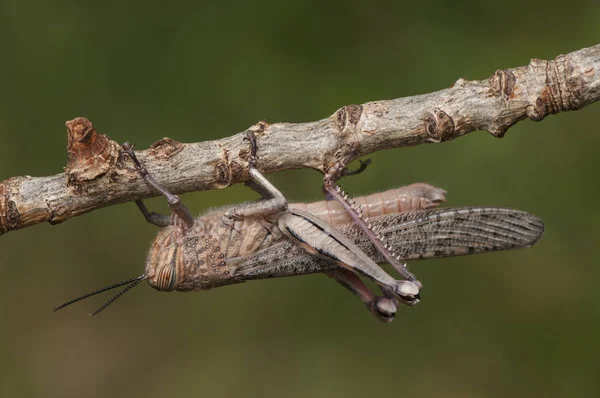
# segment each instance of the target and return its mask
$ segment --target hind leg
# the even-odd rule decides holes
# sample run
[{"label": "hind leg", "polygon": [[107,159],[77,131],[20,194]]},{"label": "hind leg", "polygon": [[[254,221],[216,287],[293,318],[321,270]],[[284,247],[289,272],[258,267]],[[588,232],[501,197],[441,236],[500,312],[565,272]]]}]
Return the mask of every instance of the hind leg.
[{"label": "hind leg", "polygon": [[354,294],[367,306],[368,310],[376,316],[380,321],[388,323],[394,320],[397,307],[397,302],[394,298],[384,297],[374,295],[364,283],[360,279],[357,275],[343,268],[336,269],[326,272],[326,274]]},{"label": "hind leg", "polygon": [[362,217],[359,211],[353,203],[336,182],[343,174],[346,169],[346,165],[351,155],[343,160],[338,162],[330,168],[324,177],[324,190],[334,199],[339,202],[351,217],[356,225],[358,225],[373,244],[377,250],[381,253],[385,260],[393,266],[399,274],[407,280],[413,282],[419,289],[423,286],[412,273],[408,271],[405,265],[401,264],[398,257],[391,252],[391,247],[385,242],[383,237],[377,234],[371,227]]}]

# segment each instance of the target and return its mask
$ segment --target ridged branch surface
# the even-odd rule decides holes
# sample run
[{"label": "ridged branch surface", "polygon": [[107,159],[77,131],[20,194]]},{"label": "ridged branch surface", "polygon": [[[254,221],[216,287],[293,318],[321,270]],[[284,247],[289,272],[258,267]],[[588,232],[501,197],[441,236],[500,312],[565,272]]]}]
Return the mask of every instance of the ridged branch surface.
[{"label": "ridged branch surface", "polygon": [[[549,114],[579,109],[600,99],[600,44],[595,46],[559,56],[550,61],[534,59],[526,66],[496,71],[490,78],[479,81],[460,79],[450,88],[423,95],[344,106],[329,117],[318,121],[305,123],[259,123],[249,128],[255,131],[259,147],[259,168],[265,173],[301,168],[312,168],[322,172],[340,157],[352,152],[354,159],[379,150],[435,142],[448,141],[473,131],[485,130],[497,137],[502,137],[511,126],[525,118],[540,122]],[[120,144],[95,131],[90,121],[84,118],[77,118],[66,123],[68,134],[68,163],[63,173],[46,177],[19,176],[0,182],[0,234],[44,222],[55,224],[96,209],[124,202],[156,196],[156,192],[139,177],[130,159],[121,155]],[[248,145],[243,132],[221,140],[184,144],[165,137],[146,150],[136,152],[158,182],[174,193],[222,188],[248,180],[247,165]]]}]

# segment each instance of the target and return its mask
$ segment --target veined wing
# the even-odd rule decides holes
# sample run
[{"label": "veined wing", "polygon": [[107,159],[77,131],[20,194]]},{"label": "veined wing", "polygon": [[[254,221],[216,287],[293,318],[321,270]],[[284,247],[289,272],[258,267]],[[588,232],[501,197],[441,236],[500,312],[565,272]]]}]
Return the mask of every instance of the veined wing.
[{"label": "veined wing", "polygon": [[[369,220],[374,230],[384,236],[396,255],[402,260],[427,259],[505,250],[531,246],[542,236],[544,229],[543,221],[539,217],[523,211],[510,209],[486,207],[456,207],[417,211],[393,214],[377,217]],[[339,229],[354,241],[368,255],[378,262],[383,260],[357,226],[345,225]]]},{"label": "veined wing", "polygon": [[[437,258],[505,250],[531,246],[542,236],[544,229],[543,221],[539,217],[523,211],[510,209],[486,207],[456,207],[397,213],[374,217],[368,220],[375,232],[381,234],[401,261]],[[333,261],[308,254],[290,240],[260,251],[245,259],[232,259],[231,263],[234,273],[250,279],[286,276],[326,271],[338,267]],[[377,263],[383,263],[384,259],[357,225],[346,224],[337,228]]]}]

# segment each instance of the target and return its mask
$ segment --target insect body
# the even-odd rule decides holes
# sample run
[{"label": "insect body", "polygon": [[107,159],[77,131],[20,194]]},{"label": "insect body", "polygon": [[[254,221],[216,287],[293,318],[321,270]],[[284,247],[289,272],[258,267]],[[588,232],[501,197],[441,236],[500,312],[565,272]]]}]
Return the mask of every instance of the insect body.
[{"label": "insect body", "polygon": [[[351,209],[345,202],[325,201],[308,204],[288,204],[285,198],[254,166],[256,146],[252,141],[252,153],[249,170],[253,180],[246,184],[262,195],[261,200],[209,213],[195,219],[176,197],[156,183],[137,159],[130,145],[124,144],[125,152],[131,157],[142,176],[166,197],[173,211],[172,217],[149,213],[142,201],[136,203],[148,221],[163,228],[154,241],[149,252],[144,275],[95,291],[61,305],[58,309],[95,294],[123,285],[128,286],[91,315],[97,314],[124,293],[144,280],[159,291],[199,291],[250,280],[323,272],[357,295],[380,320],[388,322],[393,320],[398,302],[411,306],[419,302],[421,284],[401,264],[399,271],[408,280],[396,280],[377,264],[388,261],[392,252],[396,261],[467,254],[530,246],[538,240],[544,230],[540,218],[522,211],[496,208],[434,208],[445,199],[445,191],[426,184],[416,184],[357,199]],[[358,276],[372,280],[381,288],[382,296],[374,295]],[[367,219],[369,231],[376,231],[379,236],[364,231]],[[353,222],[359,216],[363,226]]]},{"label": "insect body", "polygon": [[[293,261],[293,257],[299,254],[322,255],[331,269],[344,256],[354,255],[340,240],[347,240],[345,236],[330,227],[342,227],[352,223],[346,212],[336,201],[322,201],[308,204],[290,204],[288,210],[266,216],[261,213],[239,216],[240,208],[213,212],[199,217],[191,228],[185,228],[180,225],[170,225],[160,231],[151,248],[146,265],[145,274],[151,286],[159,290],[198,291],[244,281],[246,277],[240,274],[246,261],[250,261],[256,253],[268,250],[281,243],[296,241],[286,251],[278,254],[279,259]],[[443,190],[425,184],[414,184],[409,186],[366,197],[357,198],[358,203],[362,203],[376,222],[387,213],[396,214],[400,211],[428,209],[445,199]],[[262,273],[263,277],[286,276],[320,271],[309,268],[302,270],[294,266],[279,273]],[[370,271],[362,271],[377,282],[384,283],[391,278],[377,267]]]}]

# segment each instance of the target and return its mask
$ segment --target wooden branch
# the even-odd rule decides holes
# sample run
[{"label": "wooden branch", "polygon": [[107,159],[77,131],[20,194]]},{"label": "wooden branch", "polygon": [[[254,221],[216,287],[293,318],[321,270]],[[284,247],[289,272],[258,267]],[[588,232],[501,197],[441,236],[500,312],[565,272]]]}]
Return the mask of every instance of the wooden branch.
[{"label": "wooden branch", "polygon": [[[260,122],[250,128],[256,132],[259,148],[259,168],[265,173],[298,168],[312,168],[323,172],[333,162],[354,148],[354,158],[384,149],[447,141],[476,130],[485,130],[497,137],[502,137],[511,126],[526,118],[539,122],[549,114],[578,109],[600,99],[600,44],[595,46],[559,56],[550,61],[534,59],[526,66],[496,71],[490,78],[480,81],[468,81],[461,78],[450,88],[424,95],[345,106],[329,117],[315,122],[293,124]],[[64,173],[46,177],[16,176],[0,183],[0,234],[46,221],[55,224],[98,208],[158,195],[137,174],[130,159],[122,156],[119,144],[96,132],[88,119],[78,118],[67,122],[69,159]],[[184,144],[165,137],[146,150],[137,153],[157,181],[174,193],[222,188],[248,179],[246,160],[249,148],[243,132],[221,140]]]}]

